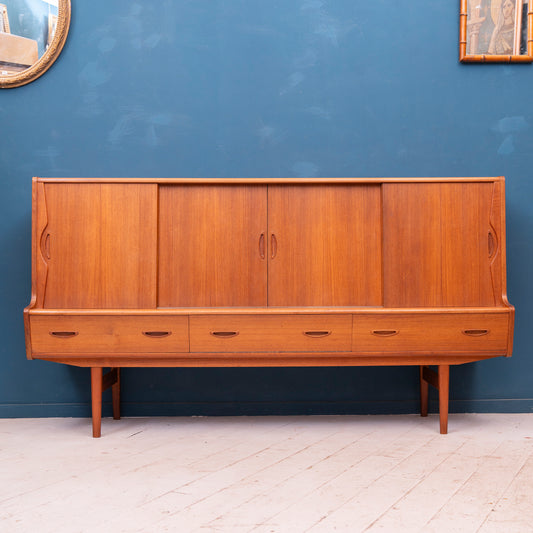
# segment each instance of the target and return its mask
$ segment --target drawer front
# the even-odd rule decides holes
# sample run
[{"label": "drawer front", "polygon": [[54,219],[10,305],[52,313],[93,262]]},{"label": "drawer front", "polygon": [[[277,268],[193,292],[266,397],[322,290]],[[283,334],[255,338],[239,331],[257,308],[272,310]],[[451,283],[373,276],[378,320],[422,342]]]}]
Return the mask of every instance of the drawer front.
[{"label": "drawer front", "polygon": [[262,315],[252,316],[226,315],[224,316],[190,316],[190,327],[191,352],[293,352],[350,351],[352,324],[351,315],[338,315],[334,316],[320,315]]},{"label": "drawer front", "polygon": [[188,332],[188,316],[167,317],[147,316],[41,316],[35,315],[30,317],[31,340],[33,352],[37,354],[130,353],[189,352]]},{"label": "drawer front", "polygon": [[505,314],[442,314],[412,314],[354,315],[353,352],[385,352],[389,353],[426,352],[447,354],[457,352],[500,354],[506,354],[507,348],[509,317]]}]

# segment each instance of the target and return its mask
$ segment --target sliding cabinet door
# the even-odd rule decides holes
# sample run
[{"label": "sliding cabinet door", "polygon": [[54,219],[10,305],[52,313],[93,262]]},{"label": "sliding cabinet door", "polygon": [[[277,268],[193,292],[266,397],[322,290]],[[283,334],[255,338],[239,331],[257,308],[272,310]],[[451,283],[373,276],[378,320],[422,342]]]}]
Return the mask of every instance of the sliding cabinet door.
[{"label": "sliding cabinet door", "polygon": [[384,235],[384,302],[387,307],[490,306],[496,305],[495,292],[501,294],[501,283],[502,275],[499,269],[501,248],[500,196],[497,192],[498,186],[492,182],[471,182],[467,183],[391,183],[383,185]]},{"label": "sliding cabinet door", "polygon": [[40,186],[38,211],[39,215],[39,300],[44,300],[44,308],[154,308],[156,304],[157,185],[148,184],[129,184],[47,183]]},{"label": "sliding cabinet door", "polygon": [[322,185],[297,185],[269,186],[268,203],[269,285],[268,300],[269,306],[378,306],[382,304],[381,221],[381,198],[380,185]]},{"label": "sliding cabinet door", "polygon": [[266,236],[267,217],[266,212],[266,187],[259,185],[161,185],[160,190],[159,283],[158,306],[163,307],[188,307],[265,306],[267,293]]}]

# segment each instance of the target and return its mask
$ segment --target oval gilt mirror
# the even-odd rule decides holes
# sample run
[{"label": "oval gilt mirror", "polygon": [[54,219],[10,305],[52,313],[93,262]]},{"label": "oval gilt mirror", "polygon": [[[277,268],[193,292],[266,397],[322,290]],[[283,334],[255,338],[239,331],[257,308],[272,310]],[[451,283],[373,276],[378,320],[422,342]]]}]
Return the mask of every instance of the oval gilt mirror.
[{"label": "oval gilt mirror", "polygon": [[0,87],[5,88],[17,87],[29,83],[39,77],[50,68],[59,55],[66,40],[69,28],[71,15],[71,0],[0,0]]}]

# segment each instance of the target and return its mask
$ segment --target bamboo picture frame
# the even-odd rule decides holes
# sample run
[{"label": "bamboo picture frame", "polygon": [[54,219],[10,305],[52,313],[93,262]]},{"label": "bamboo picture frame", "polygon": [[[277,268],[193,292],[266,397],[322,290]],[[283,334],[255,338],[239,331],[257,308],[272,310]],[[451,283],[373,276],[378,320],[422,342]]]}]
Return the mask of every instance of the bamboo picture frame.
[{"label": "bamboo picture frame", "polygon": [[460,0],[459,60],[464,63],[533,63],[533,0]]}]

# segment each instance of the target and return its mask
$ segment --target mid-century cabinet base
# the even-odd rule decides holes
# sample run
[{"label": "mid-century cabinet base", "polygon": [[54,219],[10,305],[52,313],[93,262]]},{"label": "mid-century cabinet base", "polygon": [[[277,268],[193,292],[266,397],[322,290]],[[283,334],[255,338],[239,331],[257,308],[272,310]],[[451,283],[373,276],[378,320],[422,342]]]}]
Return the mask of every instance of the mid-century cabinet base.
[{"label": "mid-century cabinet base", "polygon": [[[112,397],[113,419],[120,420],[120,368],[113,368],[104,375],[102,367],[91,367],[92,426],[93,436],[98,439],[101,435],[102,401],[102,392],[108,388],[112,388]],[[428,389],[430,384],[439,390],[439,404],[440,434],[446,434],[448,430],[448,406],[449,384],[449,365],[438,365],[438,372],[433,371],[427,366],[420,366],[420,413],[422,417],[428,417]]]},{"label": "mid-century cabinet base", "polygon": [[102,390],[112,387],[114,418],[120,418],[120,369],[127,367],[202,367],[419,366],[421,415],[427,416],[429,384],[439,389],[440,433],[447,433],[449,366],[500,356],[511,356],[515,311],[506,298],[504,179],[498,178],[171,179],[33,178],[32,301],[24,311],[27,357],[91,368],[93,436],[100,437]]},{"label": "mid-century cabinet base", "polygon": [[[113,419],[120,420],[120,387],[121,367],[113,367],[104,373],[104,367],[98,366],[91,366],[91,400],[93,437],[101,437],[102,399],[102,393],[111,387],[112,393],[112,405]],[[440,434],[446,434],[448,430],[448,409],[450,364],[434,363],[438,370],[431,369],[429,365],[419,365],[420,373],[420,413],[422,417],[428,417],[429,384],[439,391],[439,404]],[[386,360],[382,361],[382,365],[413,365],[409,362],[402,363],[403,359],[397,359],[392,362]],[[373,366],[377,363],[367,360],[361,360],[358,366]],[[165,366],[164,362],[155,366]],[[76,366],[80,365],[81,361],[77,361]],[[459,361],[452,364],[460,364]]]},{"label": "mid-century cabinet base", "polygon": [[[101,436],[102,400],[102,392],[108,389],[112,388],[112,397],[113,419],[120,420],[120,368],[113,368],[108,372],[104,374],[102,367],[91,367],[91,381],[92,425],[93,437],[97,438]],[[446,434],[448,429],[448,405],[449,383],[449,365],[438,365],[438,371],[436,372],[427,366],[420,365],[420,413],[422,417],[428,417],[428,409],[429,385],[434,386],[439,392],[439,404],[440,434]]]}]

